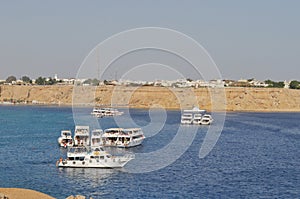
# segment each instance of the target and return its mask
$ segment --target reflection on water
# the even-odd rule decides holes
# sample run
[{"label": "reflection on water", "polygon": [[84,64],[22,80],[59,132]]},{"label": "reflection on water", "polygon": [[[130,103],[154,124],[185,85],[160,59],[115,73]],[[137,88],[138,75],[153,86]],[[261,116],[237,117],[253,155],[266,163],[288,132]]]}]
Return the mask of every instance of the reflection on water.
[{"label": "reflection on water", "polygon": [[121,171],[120,170],[114,169],[104,169],[86,168],[59,168],[60,175],[75,180],[80,180],[80,181],[85,179],[98,184],[99,185],[104,181],[102,180],[107,179],[110,177],[114,174],[116,174]]},{"label": "reflection on water", "polygon": [[111,183],[112,179],[120,173],[124,171],[124,169],[118,169],[86,168],[58,168],[58,172],[59,178],[63,179],[63,181],[71,182],[73,183],[69,186],[67,182],[65,185],[65,189],[69,188],[72,190],[65,190],[67,193],[75,195],[82,194],[80,195],[85,195],[87,196],[86,190],[83,189],[83,187],[88,187],[89,193],[88,191],[89,196],[93,196],[93,198],[97,198],[108,194],[110,192],[107,190],[101,188],[107,186]]}]

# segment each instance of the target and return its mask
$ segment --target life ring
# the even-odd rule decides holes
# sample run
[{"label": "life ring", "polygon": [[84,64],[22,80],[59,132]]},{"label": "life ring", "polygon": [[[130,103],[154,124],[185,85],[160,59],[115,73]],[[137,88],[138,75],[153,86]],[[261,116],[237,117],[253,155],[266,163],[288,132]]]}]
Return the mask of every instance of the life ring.
[{"label": "life ring", "polygon": [[101,153],[99,151],[95,151],[94,154],[95,155],[97,156]]}]

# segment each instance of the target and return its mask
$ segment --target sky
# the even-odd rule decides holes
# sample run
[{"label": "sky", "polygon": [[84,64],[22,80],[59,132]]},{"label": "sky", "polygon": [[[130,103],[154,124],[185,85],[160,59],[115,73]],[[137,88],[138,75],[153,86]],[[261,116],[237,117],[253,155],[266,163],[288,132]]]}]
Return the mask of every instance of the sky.
[{"label": "sky", "polygon": [[[22,1],[2,1],[0,3],[0,79],[5,79],[10,75],[14,75],[18,78],[26,75],[33,79],[40,76],[52,77],[56,74],[60,77],[70,78],[77,76],[82,64],[91,51],[96,45],[114,35],[130,29],[146,27],[158,27],[175,30],[184,34],[201,44],[215,63],[222,79],[244,79],[255,78],[261,80],[300,80],[300,28],[299,24],[300,14],[300,0],[254,0],[250,1],[230,0],[223,1],[211,0],[180,1],[172,0],[160,1],[156,0],[98,1],[59,0],[47,1],[32,0]],[[144,80],[162,78],[176,78],[180,76],[198,78],[192,69],[182,64],[184,74],[179,74],[176,68],[168,71],[168,67],[173,68],[172,64],[177,60],[170,57],[173,61],[164,64],[157,63],[152,66],[146,61],[159,62],[154,60],[146,60],[133,70],[121,70],[117,68],[127,64],[126,59],[102,78],[133,78]],[[101,55],[96,61],[101,62]],[[177,75],[171,76],[166,76],[171,73]],[[140,57],[137,52],[136,59]]]}]

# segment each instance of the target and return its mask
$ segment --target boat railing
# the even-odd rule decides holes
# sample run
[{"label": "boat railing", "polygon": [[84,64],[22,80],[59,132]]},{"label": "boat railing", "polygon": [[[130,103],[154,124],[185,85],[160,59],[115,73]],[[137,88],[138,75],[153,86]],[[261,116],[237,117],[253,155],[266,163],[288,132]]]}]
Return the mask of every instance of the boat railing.
[{"label": "boat railing", "polygon": [[122,157],[129,159],[134,159],[135,158],[135,154],[133,153],[128,153],[126,154]]}]

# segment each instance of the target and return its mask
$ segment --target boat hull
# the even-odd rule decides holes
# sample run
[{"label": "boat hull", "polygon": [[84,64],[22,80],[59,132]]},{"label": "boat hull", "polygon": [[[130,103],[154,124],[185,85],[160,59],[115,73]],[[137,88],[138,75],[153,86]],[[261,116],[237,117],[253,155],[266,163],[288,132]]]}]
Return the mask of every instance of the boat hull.
[{"label": "boat hull", "polygon": [[82,160],[84,161],[78,160],[66,160],[60,161],[57,165],[58,167],[69,168],[121,168],[125,166],[132,158],[121,158],[115,157],[117,158],[112,158],[108,160],[107,159],[103,160]]},{"label": "boat hull", "polygon": [[139,139],[141,140],[136,140],[129,142],[131,143],[125,144],[121,144],[117,145],[117,147],[122,148],[128,148],[137,146],[141,145],[144,139]]}]

